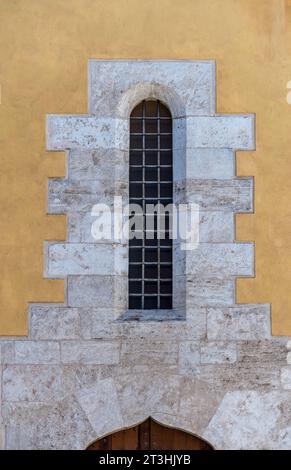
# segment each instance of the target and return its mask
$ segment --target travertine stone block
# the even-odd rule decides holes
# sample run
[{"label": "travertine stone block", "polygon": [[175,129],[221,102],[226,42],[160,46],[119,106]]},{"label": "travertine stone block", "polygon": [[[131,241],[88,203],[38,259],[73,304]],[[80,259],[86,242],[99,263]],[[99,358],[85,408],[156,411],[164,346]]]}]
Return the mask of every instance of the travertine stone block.
[{"label": "travertine stone block", "polygon": [[78,116],[54,115],[47,115],[47,149],[54,151],[69,149],[107,149],[116,148],[125,151],[128,147],[128,128],[126,120],[115,118],[99,118],[91,116],[82,115]]},{"label": "travertine stone block", "polygon": [[177,203],[194,203],[199,206],[199,210],[212,211],[252,212],[253,208],[253,178],[236,178],[227,180],[205,179],[201,180],[195,179],[191,179],[174,184],[174,190],[176,193],[176,197]]},{"label": "travertine stone block", "polygon": [[67,275],[111,275],[112,273],[116,275],[127,275],[127,247],[117,244],[95,244],[73,243],[50,243],[48,246],[48,257],[47,276],[52,277],[61,277]]},{"label": "travertine stone block", "polygon": [[207,309],[207,336],[209,340],[245,340],[270,338],[271,333],[270,324],[270,310],[268,305],[236,305],[238,306],[222,307],[211,307]]},{"label": "travertine stone block", "polygon": [[92,275],[88,276],[68,276],[68,305],[74,307],[95,307],[122,308],[127,309],[127,294],[126,296],[128,280],[126,276],[101,276]]},{"label": "travertine stone block", "polygon": [[68,364],[74,363],[81,364],[117,364],[119,361],[119,351],[120,347],[118,341],[104,341],[100,340],[82,341],[77,341],[70,340],[61,342],[61,362]]},{"label": "travertine stone block", "polygon": [[69,339],[76,339],[80,337],[80,318],[78,309],[51,305],[32,305],[30,307],[30,338],[34,340],[47,340],[54,339],[52,340]]},{"label": "travertine stone block", "polygon": [[15,360],[14,358],[16,364],[58,364],[60,361],[60,348],[59,344],[55,341],[17,341],[15,344]]}]

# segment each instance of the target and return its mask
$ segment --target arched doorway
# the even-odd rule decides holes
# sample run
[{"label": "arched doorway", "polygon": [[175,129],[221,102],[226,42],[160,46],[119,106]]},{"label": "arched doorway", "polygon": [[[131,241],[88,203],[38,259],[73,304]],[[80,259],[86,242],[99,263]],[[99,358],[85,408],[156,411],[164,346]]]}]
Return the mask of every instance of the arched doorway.
[{"label": "arched doorway", "polygon": [[88,447],[87,450],[213,450],[213,448],[205,441],[184,431],[178,429],[166,427],[153,420],[152,418],[148,418],[147,420],[140,424],[131,428],[119,431],[105,437],[97,440]]}]

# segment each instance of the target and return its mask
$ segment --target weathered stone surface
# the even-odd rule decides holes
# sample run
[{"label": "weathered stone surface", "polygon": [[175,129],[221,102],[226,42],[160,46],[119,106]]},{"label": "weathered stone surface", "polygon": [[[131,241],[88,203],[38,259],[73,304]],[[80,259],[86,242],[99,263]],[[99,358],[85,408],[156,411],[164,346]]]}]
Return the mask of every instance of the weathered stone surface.
[{"label": "weathered stone surface", "polygon": [[273,435],[281,415],[280,405],[281,401],[280,395],[275,393],[264,394],[253,391],[235,391],[237,392],[227,393],[220,405],[216,413],[210,422],[203,436],[215,445],[217,449],[270,449],[270,444],[273,440]]},{"label": "weathered stone surface", "polygon": [[123,181],[127,183],[129,175],[128,166],[128,153],[129,152],[113,148],[111,149],[87,150],[78,149],[70,151],[68,157],[68,177],[70,181],[74,181],[77,185],[84,180],[90,180],[99,181],[104,183],[105,181],[110,185],[112,185],[112,181]]},{"label": "weathered stone surface", "polygon": [[119,244],[108,244],[60,243],[50,243],[48,246],[47,273],[47,277],[62,277],[66,275],[109,275],[113,274],[118,275],[127,275],[127,254],[128,248]]},{"label": "weathered stone surface", "polygon": [[34,401],[52,402],[61,400],[65,392],[61,367],[53,365],[9,365],[4,368],[3,373],[3,399],[10,402],[25,401],[36,402]]},{"label": "weathered stone surface", "polygon": [[288,367],[283,367],[281,370],[281,380],[282,388],[286,390],[291,390],[291,367],[286,366]]},{"label": "weathered stone surface", "polygon": [[180,398],[179,398],[181,378],[179,375],[162,373],[153,373],[148,365],[148,372],[134,375],[133,373],[127,375],[123,374],[115,376],[116,387],[122,414],[124,418],[124,426],[129,426],[135,423],[140,422],[150,416],[157,412],[161,413],[178,414]]},{"label": "weathered stone surface", "polygon": [[176,194],[175,198],[178,204],[188,202],[198,204],[200,210],[213,211],[221,211],[244,212],[248,213],[253,211],[253,182],[252,178],[236,178],[227,180],[217,179],[188,179],[182,182],[178,182],[174,184],[174,190]]},{"label": "weathered stone surface", "polygon": [[255,146],[254,135],[254,115],[217,115],[215,116],[198,116],[194,117],[190,116],[174,120],[174,135],[173,144],[176,149],[185,148],[185,132],[187,135],[186,148],[223,148],[237,150],[254,150]]},{"label": "weathered stone surface", "polygon": [[234,178],[235,174],[235,156],[233,151],[227,148],[217,149],[214,148],[210,149],[204,149],[200,148],[198,149],[187,149],[186,158],[187,158],[186,169],[186,173],[187,179],[220,179],[224,180],[228,178]]},{"label": "weathered stone surface", "polygon": [[100,203],[108,205],[108,207],[113,208],[114,206],[114,196],[126,196],[128,193],[128,185],[124,182],[105,181],[95,180],[82,180],[78,183],[59,178],[58,179],[50,178],[48,184],[48,212],[51,214],[60,214],[69,212],[84,211],[91,212],[94,205]]},{"label": "weathered stone surface", "polygon": [[219,243],[202,243],[194,250],[188,250],[186,257],[186,273],[192,275],[198,275],[202,278],[206,278],[215,277],[219,278],[243,275],[251,276],[254,274],[253,245],[250,243],[231,243],[227,244]]},{"label": "weathered stone surface", "polygon": [[181,373],[186,376],[198,376],[200,369],[200,343],[196,341],[181,341],[179,347],[179,368]]},{"label": "weathered stone surface", "polygon": [[[182,424],[182,428],[194,433],[198,436],[202,436],[204,431],[216,410],[223,397],[224,393],[218,390],[213,389],[206,383],[198,379],[187,376],[181,380],[180,389],[180,404],[178,418]],[[188,421],[189,424],[185,426]]]},{"label": "weathered stone surface", "polygon": [[116,148],[122,150],[126,150],[128,146],[129,135],[128,130],[128,125],[125,120],[116,118],[99,118],[92,116],[87,116],[47,115],[47,150],[83,149],[109,149]]},{"label": "weathered stone surface", "polygon": [[1,360],[0,365],[1,363],[3,364],[12,363],[14,362],[15,354],[15,344],[13,340],[10,340],[6,341],[1,341],[0,350],[1,351],[0,356]]},{"label": "weathered stone surface", "polygon": [[234,303],[235,299],[235,286],[233,280],[217,279],[201,279],[199,275],[195,276],[187,275],[187,306],[188,308],[195,305],[207,305],[211,306],[224,305],[229,305]]},{"label": "weathered stone surface", "polygon": [[15,344],[15,358],[14,360],[16,364],[58,364],[60,361],[60,349],[59,344],[55,341],[16,341]]},{"label": "weathered stone surface", "polygon": [[217,342],[207,342],[201,346],[201,364],[209,364],[232,363],[236,362],[237,358],[237,347],[235,343]]},{"label": "weathered stone surface", "polygon": [[[139,61],[121,61],[89,60],[89,74],[90,80],[89,89],[90,103],[89,107],[90,113],[100,116],[118,116],[127,118],[135,105],[148,96],[159,99],[169,105],[173,117],[182,116],[186,114],[195,115],[213,114],[215,110],[215,94],[213,85],[215,78],[215,61],[209,61]],[[110,76],[110,80],[103,79]]]},{"label": "weathered stone surface", "polygon": [[128,282],[127,277],[123,276],[68,276],[68,305],[75,307],[96,307],[119,308],[127,309],[127,286]]},{"label": "weathered stone surface", "polygon": [[63,450],[85,449],[89,443],[95,439],[96,435],[79,404],[74,397],[70,397],[70,400],[66,400],[50,404],[34,403],[10,403],[4,405],[4,420],[6,424],[7,441],[6,448],[10,450],[28,449],[37,450],[54,450],[58,449]]},{"label": "weathered stone surface", "polygon": [[109,379],[99,380],[97,383],[90,387],[81,389],[77,394],[77,398],[79,403],[96,434],[96,438],[108,433],[115,429],[117,430],[123,427],[123,420],[119,404],[116,390],[114,382],[110,377]]},{"label": "weathered stone surface", "polygon": [[[199,242],[233,242],[235,238],[234,233],[234,216],[233,212],[215,211],[203,211],[205,210],[199,212]],[[86,212],[82,211],[80,212],[76,211],[68,213],[68,238],[70,242],[85,243],[104,243],[105,240],[97,240],[92,234],[92,226],[97,218],[93,215],[91,210]],[[113,223],[109,241],[113,239],[114,236]],[[128,221],[125,215],[123,218],[124,222]]]},{"label": "weathered stone surface", "polygon": [[208,243],[215,242],[215,243],[222,242],[232,242],[235,240],[234,227],[234,215],[232,212],[214,211],[199,211],[199,240],[202,244],[204,242]]},{"label": "weathered stone surface", "polygon": [[92,341],[72,341],[68,340],[61,343],[61,359],[63,363],[72,364],[70,363],[85,364],[115,364],[119,362],[119,352],[120,346],[118,342],[114,341],[90,340]]},{"label": "weathered stone surface", "polygon": [[51,339],[55,340],[66,339],[75,339],[80,337],[80,319],[78,309],[51,305],[30,305],[30,338],[36,340],[46,340]]},{"label": "weathered stone surface", "polygon": [[270,310],[268,305],[236,305],[238,306],[222,307],[216,308],[212,307],[207,309],[207,336],[209,340],[246,340],[270,338],[271,333],[270,322]]},{"label": "weathered stone surface", "polygon": [[167,365],[176,364],[178,361],[178,342],[164,342],[161,337],[160,341],[149,340],[149,338],[143,339],[140,338],[138,342],[137,341],[123,340],[121,346],[121,363],[126,365],[129,364],[154,364]]}]

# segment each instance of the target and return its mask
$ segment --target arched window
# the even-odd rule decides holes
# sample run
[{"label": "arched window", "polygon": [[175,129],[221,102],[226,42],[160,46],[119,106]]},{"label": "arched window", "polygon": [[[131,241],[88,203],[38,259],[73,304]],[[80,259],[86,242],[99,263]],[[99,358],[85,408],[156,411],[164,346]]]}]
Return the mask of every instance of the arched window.
[{"label": "arched window", "polygon": [[[142,231],[129,241],[129,309],[172,309],[172,239],[169,228],[169,213],[165,215],[163,224],[160,217],[160,226],[158,214],[153,211],[153,207],[159,204],[165,207],[173,203],[173,166],[172,143],[172,117],[168,108],[158,100],[144,100],[135,107],[130,116],[130,156],[129,179],[129,203],[139,205],[142,210]],[[155,222],[151,226],[150,222]]]}]

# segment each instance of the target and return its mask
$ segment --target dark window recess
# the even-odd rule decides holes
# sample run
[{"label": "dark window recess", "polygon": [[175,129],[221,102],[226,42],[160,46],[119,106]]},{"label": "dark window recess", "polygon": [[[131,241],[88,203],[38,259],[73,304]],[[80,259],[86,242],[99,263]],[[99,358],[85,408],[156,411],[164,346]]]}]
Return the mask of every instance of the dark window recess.
[{"label": "dark window recess", "polygon": [[[153,100],[144,100],[133,109],[130,119],[129,200],[130,204],[139,204],[146,215],[146,205],[160,203],[164,205],[173,204],[173,173],[172,150],[172,118],[169,109],[159,101]],[[144,224],[144,231],[129,241],[129,309],[172,309],[172,241],[169,236],[169,217],[167,217],[164,224],[162,237],[157,232],[156,220],[152,230],[146,230],[146,224]]]}]

